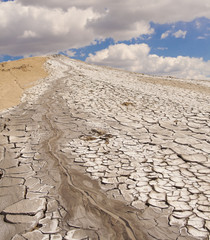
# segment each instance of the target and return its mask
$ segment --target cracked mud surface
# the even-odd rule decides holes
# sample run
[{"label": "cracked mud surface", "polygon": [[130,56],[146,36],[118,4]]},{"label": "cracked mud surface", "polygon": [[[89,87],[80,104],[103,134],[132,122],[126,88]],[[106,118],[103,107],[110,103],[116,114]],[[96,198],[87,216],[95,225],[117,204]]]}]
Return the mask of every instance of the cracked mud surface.
[{"label": "cracked mud surface", "polygon": [[138,240],[171,239],[183,240],[208,239],[210,226],[210,211],[209,207],[210,191],[210,127],[210,103],[208,83],[188,81],[185,85],[182,80],[171,80],[173,84],[157,78],[106,68],[89,65],[58,56],[47,61],[53,74],[37,86],[27,90],[19,107],[0,113],[0,234],[2,240],[45,239],[134,239]]}]

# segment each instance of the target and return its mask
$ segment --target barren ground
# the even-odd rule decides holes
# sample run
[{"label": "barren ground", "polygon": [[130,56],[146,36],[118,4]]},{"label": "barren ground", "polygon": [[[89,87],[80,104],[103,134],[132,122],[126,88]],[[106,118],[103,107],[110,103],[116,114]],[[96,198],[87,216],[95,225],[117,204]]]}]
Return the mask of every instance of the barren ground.
[{"label": "barren ground", "polygon": [[[60,56],[53,56],[48,58],[32,59],[15,62],[9,67],[3,64],[3,84],[7,83],[17,91],[14,99],[8,104],[5,91],[9,85],[0,91],[2,109],[16,105],[22,95],[21,102],[18,106],[2,111],[0,115],[0,230],[1,240],[63,239],[80,240],[88,239],[113,240],[147,240],[184,240],[209,239],[210,221],[209,201],[210,197],[210,127],[210,86],[209,82],[155,77],[87,64]],[[43,77],[36,85],[23,91],[29,83]],[[44,72],[42,65],[46,60],[45,67],[49,70]],[[39,64],[32,68],[34,63]],[[51,74],[46,76],[47,71]]]}]

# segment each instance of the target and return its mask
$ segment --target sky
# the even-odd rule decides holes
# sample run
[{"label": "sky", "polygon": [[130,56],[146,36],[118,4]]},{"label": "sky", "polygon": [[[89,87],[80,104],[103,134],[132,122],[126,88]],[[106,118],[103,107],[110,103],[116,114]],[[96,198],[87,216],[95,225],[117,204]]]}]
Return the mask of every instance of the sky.
[{"label": "sky", "polygon": [[114,0],[44,0],[16,0],[12,1],[0,0],[0,62],[28,57],[60,53],[75,59],[83,60],[89,63],[109,66],[142,73],[156,75],[173,76],[181,78],[194,79],[205,79],[210,80],[210,0],[204,0]]}]

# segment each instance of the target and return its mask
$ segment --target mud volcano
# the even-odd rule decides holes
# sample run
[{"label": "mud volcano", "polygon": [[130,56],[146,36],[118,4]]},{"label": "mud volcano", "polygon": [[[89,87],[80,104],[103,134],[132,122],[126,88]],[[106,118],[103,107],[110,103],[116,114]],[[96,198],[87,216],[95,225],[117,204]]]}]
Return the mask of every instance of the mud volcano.
[{"label": "mud volcano", "polygon": [[[210,82],[156,77],[91,65],[58,55],[45,58],[24,59],[20,62],[4,63],[0,65],[0,97],[1,101],[0,128],[0,240],[41,240],[83,240],[87,239],[114,240],[175,240],[185,240],[208,239],[210,227],[210,211],[209,207],[210,189],[210,129]],[[33,86],[27,85],[33,80]]]}]

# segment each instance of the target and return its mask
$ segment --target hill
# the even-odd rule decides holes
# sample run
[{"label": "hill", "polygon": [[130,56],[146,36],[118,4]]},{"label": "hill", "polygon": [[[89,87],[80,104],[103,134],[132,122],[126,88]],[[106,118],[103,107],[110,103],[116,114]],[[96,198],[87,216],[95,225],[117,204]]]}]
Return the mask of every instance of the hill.
[{"label": "hill", "polygon": [[[209,82],[156,77],[88,64],[58,55],[37,60],[46,70],[37,75],[35,80],[40,79],[37,84],[23,92],[20,104],[0,112],[0,235],[2,240],[43,239],[137,239],[175,239],[179,240],[208,239],[209,223],[209,190],[210,144],[209,117],[210,111]],[[23,73],[31,65],[26,58],[21,68]],[[19,81],[25,86],[25,76],[21,73]],[[14,71],[17,76],[20,67],[14,67]]]}]

